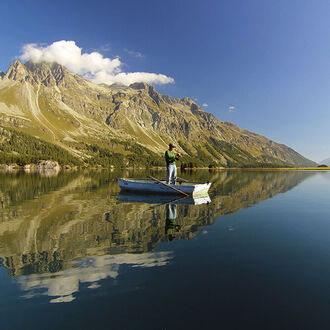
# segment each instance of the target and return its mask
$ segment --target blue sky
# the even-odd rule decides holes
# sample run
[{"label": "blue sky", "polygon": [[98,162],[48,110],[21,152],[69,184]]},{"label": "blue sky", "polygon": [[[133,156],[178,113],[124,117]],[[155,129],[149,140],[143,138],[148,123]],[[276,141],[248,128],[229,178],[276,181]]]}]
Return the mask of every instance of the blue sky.
[{"label": "blue sky", "polygon": [[241,127],[266,136],[278,142],[286,144],[311,159],[318,161],[330,157],[330,62],[330,1],[320,0],[316,1],[302,0],[237,0],[217,1],[208,0],[144,1],[53,1],[12,1],[2,0],[1,5],[1,35],[0,70],[6,71],[9,65],[20,55],[25,44],[36,43],[45,46],[61,40],[72,40],[86,53],[96,51],[111,59],[119,55],[122,72],[141,72],[160,73],[173,78],[175,83],[155,86],[158,91],[178,97],[188,96],[196,100],[207,111],[212,113],[220,120],[232,121]]}]

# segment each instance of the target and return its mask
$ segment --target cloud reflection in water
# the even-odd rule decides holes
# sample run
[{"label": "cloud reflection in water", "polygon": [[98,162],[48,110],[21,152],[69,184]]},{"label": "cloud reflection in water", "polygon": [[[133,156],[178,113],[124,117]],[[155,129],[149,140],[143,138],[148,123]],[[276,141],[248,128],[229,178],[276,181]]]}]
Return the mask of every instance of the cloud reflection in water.
[{"label": "cloud reflection in water", "polygon": [[87,288],[94,289],[100,287],[99,281],[103,279],[110,278],[116,279],[121,274],[120,265],[127,265],[132,268],[139,267],[158,267],[167,265],[173,257],[172,252],[151,252],[142,254],[132,254],[110,255],[100,256],[79,260],[72,263],[75,267],[66,269],[55,274],[36,274],[21,276],[16,279],[23,290],[28,292],[22,297],[29,299],[41,295],[46,295],[52,298],[49,303],[72,302],[75,298],[73,294],[79,291],[79,283],[91,283]]}]

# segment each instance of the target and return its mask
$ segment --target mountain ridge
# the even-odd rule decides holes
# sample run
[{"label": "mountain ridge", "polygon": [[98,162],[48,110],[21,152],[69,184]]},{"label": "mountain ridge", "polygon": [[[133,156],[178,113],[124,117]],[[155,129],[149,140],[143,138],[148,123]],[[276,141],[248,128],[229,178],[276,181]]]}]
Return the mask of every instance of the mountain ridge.
[{"label": "mountain ridge", "polygon": [[102,148],[109,158],[114,153],[123,155],[122,165],[132,165],[137,154],[135,146],[145,155],[150,151],[155,159],[154,163],[161,163],[162,154],[169,142],[174,141],[185,156],[183,160],[191,165],[238,166],[249,164],[274,163],[282,165],[293,165],[310,166],[315,164],[287,146],[270,140],[263,136],[240,128],[233,123],[218,120],[213,114],[205,112],[198,104],[188,97],[176,98],[158,93],[152,85],[136,82],[127,87],[118,85],[111,86],[97,85],[71,72],[58,63],[39,63],[15,61],[0,80],[0,125],[26,133],[64,148],[87,164],[96,157],[100,162]]},{"label": "mountain ridge", "polygon": [[330,158],[326,158],[328,159],[325,159],[320,162],[319,161],[319,165],[325,165],[330,166]]}]

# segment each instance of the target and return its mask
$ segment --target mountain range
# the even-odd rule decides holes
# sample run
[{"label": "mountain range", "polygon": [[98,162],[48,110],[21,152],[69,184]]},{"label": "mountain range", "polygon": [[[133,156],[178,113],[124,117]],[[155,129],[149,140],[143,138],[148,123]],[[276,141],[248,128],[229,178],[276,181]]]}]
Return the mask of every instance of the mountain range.
[{"label": "mountain range", "polygon": [[230,122],[220,121],[213,115],[204,111],[198,104],[188,97],[176,98],[158,93],[153,86],[143,83],[135,83],[128,86],[95,84],[71,72],[57,63],[39,63],[15,61],[5,73],[0,75],[0,129],[2,133],[0,140],[0,163],[13,161],[26,163],[31,159],[51,159],[55,152],[54,161],[109,166],[162,165],[164,152],[171,141],[177,144],[177,150],[183,153],[182,163],[188,166],[259,166],[274,164],[285,166],[315,166],[314,162],[307,159],[286,145],[279,144],[261,135],[245,130]]}]

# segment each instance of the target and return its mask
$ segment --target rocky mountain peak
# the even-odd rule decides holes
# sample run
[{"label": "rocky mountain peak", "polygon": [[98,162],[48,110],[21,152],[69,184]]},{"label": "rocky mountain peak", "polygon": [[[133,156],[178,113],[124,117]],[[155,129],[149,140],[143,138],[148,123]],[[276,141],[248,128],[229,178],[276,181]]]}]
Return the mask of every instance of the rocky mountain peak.
[{"label": "rocky mountain peak", "polygon": [[136,82],[128,86],[131,88],[137,90],[146,90],[150,87],[149,86],[147,83],[141,82]]},{"label": "rocky mountain peak", "polygon": [[180,102],[186,106],[189,106],[193,110],[197,110],[197,108],[201,108],[197,105],[197,103],[192,100],[192,99],[188,97],[184,97],[180,99]]},{"label": "rocky mountain peak", "polygon": [[193,103],[192,99],[191,99],[188,97],[184,97],[180,99],[182,100],[182,101],[188,105],[191,105]]},{"label": "rocky mountain peak", "polygon": [[66,74],[72,75],[65,67],[55,62],[49,63],[47,62],[35,63],[29,60],[25,65],[27,69],[31,72],[35,80],[49,87],[57,85],[63,79]]},{"label": "rocky mountain peak", "polygon": [[57,85],[64,77],[66,75],[72,75],[66,68],[61,65],[57,63],[47,63],[45,62],[37,63],[29,61],[24,64],[20,61],[16,60],[9,68],[3,79],[8,79],[21,82],[28,81],[33,84],[40,83],[50,87]]},{"label": "rocky mountain peak", "polygon": [[143,93],[149,96],[159,105],[159,104],[161,101],[161,95],[157,92],[153,86],[143,82],[138,82],[131,84],[129,87],[136,90],[140,90]]},{"label": "rocky mountain peak", "polygon": [[130,88],[125,85],[120,83],[114,83],[110,85],[102,83],[100,85],[104,87],[117,90],[118,89],[122,89],[124,90],[128,88]]},{"label": "rocky mountain peak", "polygon": [[51,71],[53,76],[56,81],[57,84],[62,80],[67,73],[68,70],[64,67],[63,66],[58,64],[59,63],[53,63],[51,67]]},{"label": "rocky mountain peak", "polygon": [[132,89],[145,91],[147,93],[152,97],[153,95],[158,94],[158,93],[153,86],[148,84],[144,82],[137,82],[130,85],[129,84],[129,88],[133,88]]},{"label": "rocky mountain peak", "polygon": [[7,72],[4,77],[6,79],[8,79],[16,81],[22,81],[27,80],[27,79],[29,76],[29,74],[26,68],[23,63],[18,60],[16,60],[9,68]]}]

